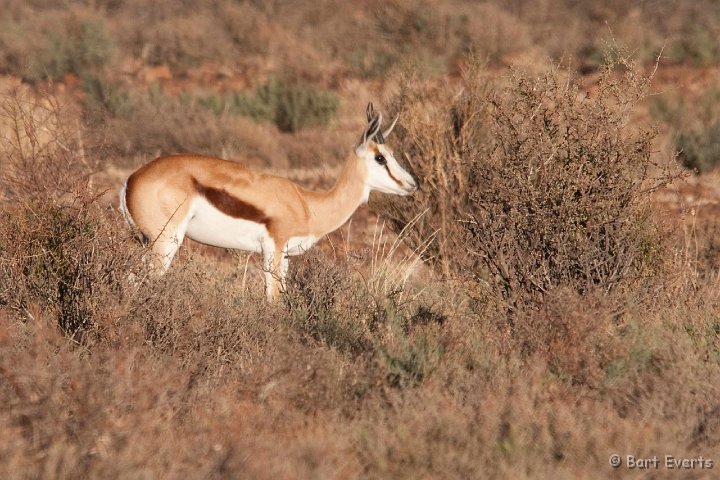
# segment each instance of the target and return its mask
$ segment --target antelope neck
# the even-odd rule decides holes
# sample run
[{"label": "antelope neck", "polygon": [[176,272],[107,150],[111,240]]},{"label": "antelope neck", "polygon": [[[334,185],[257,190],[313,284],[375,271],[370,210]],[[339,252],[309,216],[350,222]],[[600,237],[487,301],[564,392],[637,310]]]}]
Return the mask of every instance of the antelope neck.
[{"label": "antelope neck", "polygon": [[367,169],[362,161],[355,156],[351,156],[346,162],[335,184],[330,190],[323,192],[308,192],[306,200],[310,215],[310,231],[317,236],[322,236],[335,230],[344,224],[361,204],[367,201],[368,193],[365,183],[367,175]]}]

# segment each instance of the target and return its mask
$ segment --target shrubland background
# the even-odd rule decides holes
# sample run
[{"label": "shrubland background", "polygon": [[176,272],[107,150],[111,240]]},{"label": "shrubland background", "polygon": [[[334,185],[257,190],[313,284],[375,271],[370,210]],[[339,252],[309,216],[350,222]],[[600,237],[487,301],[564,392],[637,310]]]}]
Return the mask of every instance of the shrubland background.
[{"label": "shrubland background", "polygon": [[[720,173],[720,4],[714,1],[576,2],[364,1],[360,2],[106,1],[0,1],[0,478],[625,478],[648,473],[608,467],[609,454],[713,458],[715,470],[652,470],[652,478],[711,478],[720,461]],[[263,302],[260,269],[252,257],[188,243],[166,276],[154,278],[116,208],[119,186],[130,171],[160,154],[189,151],[221,156],[292,178],[311,188],[327,188],[364,127],[364,106],[370,101],[400,122],[388,144],[421,179],[423,188],[411,199],[375,195],[351,222],[292,264],[288,292],[273,306]]]}]

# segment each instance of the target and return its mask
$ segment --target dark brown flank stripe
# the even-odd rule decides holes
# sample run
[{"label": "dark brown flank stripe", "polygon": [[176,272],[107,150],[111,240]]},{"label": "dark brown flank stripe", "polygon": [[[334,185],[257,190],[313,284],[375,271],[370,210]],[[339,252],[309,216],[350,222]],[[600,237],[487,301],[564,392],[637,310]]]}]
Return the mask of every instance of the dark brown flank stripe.
[{"label": "dark brown flank stripe", "polygon": [[192,180],[195,189],[220,211],[232,217],[240,219],[248,220],[267,225],[270,223],[270,218],[261,210],[255,206],[233,196],[224,190],[202,185],[193,176]]}]

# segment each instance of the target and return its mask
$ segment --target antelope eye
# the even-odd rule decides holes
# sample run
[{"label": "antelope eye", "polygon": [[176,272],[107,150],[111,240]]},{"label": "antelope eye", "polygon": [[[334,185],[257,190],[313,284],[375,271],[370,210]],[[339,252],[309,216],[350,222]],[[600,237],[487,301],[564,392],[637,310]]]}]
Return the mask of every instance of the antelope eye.
[{"label": "antelope eye", "polygon": [[381,154],[379,154],[375,156],[375,160],[378,164],[383,165],[384,165],[387,163],[386,158]]}]

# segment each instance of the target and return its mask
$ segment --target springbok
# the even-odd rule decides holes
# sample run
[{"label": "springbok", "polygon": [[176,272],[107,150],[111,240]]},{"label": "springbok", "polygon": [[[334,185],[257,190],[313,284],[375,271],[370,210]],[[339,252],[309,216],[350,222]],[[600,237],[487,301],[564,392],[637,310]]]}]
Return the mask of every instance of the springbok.
[{"label": "springbok", "polygon": [[269,301],[276,299],[277,283],[284,290],[289,256],[302,254],[321,238],[343,225],[360,205],[367,202],[371,190],[406,196],[418,190],[415,177],[399,165],[392,152],[384,143],[397,121],[397,117],[387,130],[381,133],[382,115],[375,112],[371,102],[367,108],[367,125],[358,144],[348,158],[333,188],[323,192],[310,191],[285,178],[250,170],[234,162],[208,156],[181,154],[160,157],[139,168],[126,179],[120,193],[120,208],[129,224],[138,230],[151,245],[161,273],[167,271],[185,236],[207,245],[263,253],[266,295]]}]

